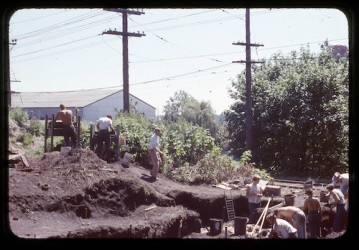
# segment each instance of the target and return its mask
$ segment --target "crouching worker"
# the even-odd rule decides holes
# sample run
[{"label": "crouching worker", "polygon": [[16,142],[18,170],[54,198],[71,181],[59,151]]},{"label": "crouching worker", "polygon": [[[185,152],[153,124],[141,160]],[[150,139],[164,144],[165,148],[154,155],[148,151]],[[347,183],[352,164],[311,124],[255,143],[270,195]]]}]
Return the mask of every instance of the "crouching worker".
[{"label": "crouching worker", "polygon": [[306,216],[304,212],[299,208],[294,206],[284,206],[286,207],[281,207],[274,210],[275,215],[279,218],[280,218],[286,219],[291,222],[293,226],[297,229],[298,237],[298,238],[302,239],[306,239]]},{"label": "crouching worker", "polygon": [[276,217],[273,213],[268,215],[267,215],[266,219],[272,226],[272,230],[271,232],[272,238],[292,239],[294,239],[298,238],[297,233],[297,229],[293,227],[290,223],[283,219],[276,218]]}]

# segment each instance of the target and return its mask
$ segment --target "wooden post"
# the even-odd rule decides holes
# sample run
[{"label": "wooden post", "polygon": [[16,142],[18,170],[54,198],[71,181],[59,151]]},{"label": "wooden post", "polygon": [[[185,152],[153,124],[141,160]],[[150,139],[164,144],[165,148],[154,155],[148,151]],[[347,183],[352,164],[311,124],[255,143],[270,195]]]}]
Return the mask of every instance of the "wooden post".
[{"label": "wooden post", "polygon": [[50,149],[52,152],[53,148],[53,139],[54,133],[55,119],[54,114],[52,114],[52,118],[51,131],[51,142]]},{"label": "wooden post", "polygon": [[46,115],[45,118],[45,131],[44,146],[44,153],[48,152],[47,151],[47,147],[48,131],[48,115]]},{"label": "wooden post", "polygon": [[90,148],[93,152],[94,150],[94,142],[93,138],[94,132],[94,125],[92,124],[90,124]]},{"label": "wooden post", "polygon": [[179,222],[178,233],[178,238],[181,238],[182,222],[184,220],[181,218]]},{"label": "wooden post", "polygon": [[120,136],[120,127],[118,124],[116,127],[116,131],[115,136],[116,134],[115,145],[115,158],[117,162],[119,159],[120,143],[119,144]]},{"label": "wooden post", "polygon": [[[75,145],[76,147],[80,146],[82,147],[80,142],[80,138],[81,124],[81,117],[79,116],[78,115],[76,120],[77,128],[77,145]],[[77,109],[76,112],[77,114]]]}]

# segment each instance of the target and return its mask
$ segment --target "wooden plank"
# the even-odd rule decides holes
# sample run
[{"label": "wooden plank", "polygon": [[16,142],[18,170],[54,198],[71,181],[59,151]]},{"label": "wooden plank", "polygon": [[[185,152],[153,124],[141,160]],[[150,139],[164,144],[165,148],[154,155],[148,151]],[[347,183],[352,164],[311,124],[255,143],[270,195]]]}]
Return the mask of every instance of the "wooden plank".
[{"label": "wooden plank", "polygon": [[222,184],[215,184],[217,185],[213,185],[211,186],[216,187],[226,190],[232,190],[232,188],[224,185]]},{"label": "wooden plank", "polygon": [[157,207],[157,205],[153,205],[147,208],[143,210],[147,211],[153,209]]},{"label": "wooden plank", "polygon": [[103,168],[101,169],[97,169],[100,171],[107,171],[115,173],[119,172],[118,171],[113,169]]},{"label": "wooden plank", "polygon": [[26,155],[22,155],[20,156],[22,161],[26,167],[29,167],[30,166],[25,156]]},{"label": "wooden plank", "polygon": [[15,155],[9,155],[9,160],[13,160],[14,159],[19,158],[22,156],[18,154]]}]

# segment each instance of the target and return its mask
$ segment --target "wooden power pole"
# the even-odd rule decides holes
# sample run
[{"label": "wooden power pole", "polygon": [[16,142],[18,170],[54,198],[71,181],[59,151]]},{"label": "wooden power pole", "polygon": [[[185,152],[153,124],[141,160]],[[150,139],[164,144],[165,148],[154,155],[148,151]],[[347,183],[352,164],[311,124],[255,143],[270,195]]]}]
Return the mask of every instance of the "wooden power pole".
[{"label": "wooden power pole", "polygon": [[244,43],[239,42],[235,43],[231,43],[234,45],[242,45],[246,46],[246,60],[244,61],[233,61],[233,63],[245,63],[246,65],[246,121],[246,133],[245,146],[245,150],[251,150],[252,148],[252,122],[253,118],[252,105],[252,89],[251,64],[254,63],[262,63],[264,62],[256,61],[251,61],[251,46],[264,46],[261,44],[252,44],[250,41],[250,13],[249,8],[246,8],[246,42]]},{"label": "wooden power pole", "polygon": [[131,36],[138,37],[145,36],[145,34],[135,33],[130,33],[128,32],[128,28],[127,15],[129,14],[133,14],[137,15],[144,14],[144,12],[132,10],[113,8],[104,8],[104,10],[109,11],[118,12],[122,13],[122,32],[114,31],[111,30],[103,32],[102,34],[121,35],[122,35],[123,51],[123,100],[124,112],[130,112],[129,99],[129,76],[128,55],[128,37]]}]

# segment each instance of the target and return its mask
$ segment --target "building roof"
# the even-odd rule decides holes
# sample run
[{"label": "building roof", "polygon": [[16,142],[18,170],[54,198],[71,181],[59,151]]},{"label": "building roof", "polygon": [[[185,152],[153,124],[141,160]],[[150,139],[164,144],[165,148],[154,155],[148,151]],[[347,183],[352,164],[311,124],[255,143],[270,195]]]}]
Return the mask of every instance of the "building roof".
[{"label": "building roof", "polygon": [[[85,107],[97,101],[119,92],[122,92],[123,90],[119,88],[105,88],[101,89],[97,89],[79,90],[73,91],[51,92],[11,92],[11,106],[14,107],[29,108],[58,107],[60,103],[64,103],[68,107]],[[130,96],[134,96],[130,94]]]}]

